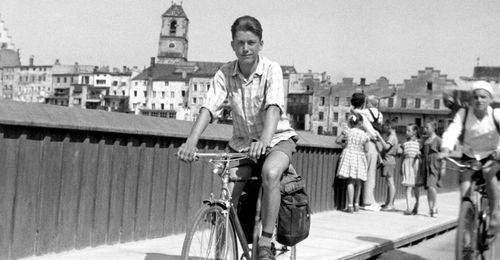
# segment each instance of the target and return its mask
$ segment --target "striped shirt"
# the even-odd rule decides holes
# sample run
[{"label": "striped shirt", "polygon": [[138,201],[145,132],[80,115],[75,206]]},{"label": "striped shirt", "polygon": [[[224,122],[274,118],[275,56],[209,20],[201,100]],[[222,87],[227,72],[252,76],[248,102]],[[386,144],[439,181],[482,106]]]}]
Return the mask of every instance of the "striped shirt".
[{"label": "striped shirt", "polygon": [[414,158],[420,155],[420,145],[418,141],[416,140],[409,140],[405,142],[404,142],[402,146],[403,146],[403,154],[404,158]]},{"label": "striped shirt", "polygon": [[270,144],[271,147],[282,141],[297,135],[293,128],[291,127],[284,110],[284,101],[285,103],[282,71],[279,64],[271,61],[263,56],[259,56],[259,61],[255,72],[247,79],[242,75],[239,69],[237,60],[225,64],[217,71],[214,77],[212,86],[207,93],[206,103],[202,106],[210,111],[213,120],[222,110],[223,101],[227,98],[232,109],[233,125],[233,135],[229,143],[230,147],[237,151],[241,151],[249,146],[254,140],[259,140],[263,131],[266,112],[267,108],[272,105],[279,107],[281,111],[280,118]]}]

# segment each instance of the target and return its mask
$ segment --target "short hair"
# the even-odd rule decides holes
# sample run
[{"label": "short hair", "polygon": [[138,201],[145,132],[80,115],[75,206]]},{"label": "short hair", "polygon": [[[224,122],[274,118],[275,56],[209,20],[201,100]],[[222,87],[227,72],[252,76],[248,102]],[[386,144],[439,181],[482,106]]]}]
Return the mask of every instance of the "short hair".
[{"label": "short hair", "polygon": [[381,133],[386,133],[384,134],[390,133],[392,129],[393,129],[392,124],[391,122],[387,120],[382,126],[381,129]]},{"label": "short hair", "polygon": [[262,36],[263,32],[261,24],[257,19],[251,16],[246,15],[238,18],[235,20],[231,27],[232,38],[234,39],[235,36],[237,31],[248,31],[253,33],[257,36],[258,36],[259,40],[262,40]]},{"label": "short hair", "polygon": [[363,93],[357,92],[355,94],[354,92],[351,98],[351,106],[352,104],[355,108],[359,108],[363,106],[365,102],[365,95]]},{"label": "short hair", "polygon": [[436,120],[431,120],[427,122],[426,123],[426,124],[430,124],[434,130],[435,131],[437,130],[438,124]]}]

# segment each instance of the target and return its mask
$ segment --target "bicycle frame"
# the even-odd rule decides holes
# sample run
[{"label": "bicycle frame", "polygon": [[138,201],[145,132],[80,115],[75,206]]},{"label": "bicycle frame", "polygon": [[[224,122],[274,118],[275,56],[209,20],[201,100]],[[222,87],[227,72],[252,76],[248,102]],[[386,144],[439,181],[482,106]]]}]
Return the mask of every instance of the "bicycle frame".
[{"label": "bicycle frame", "polygon": [[[235,207],[231,203],[231,197],[229,189],[229,183],[234,182],[240,182],[257,181],[260,179],[254,176],[247,178],[230,177],[229,172],[231,159],[222,159],[224,165],[218,165],[219,168],[213,169],[213,173],[217,173],[221,179],[221,193],[219,198],[215,198],[213,193],[211,193],[210,198],[203,201],[204,204],[213,205],[215,204],[221,206],[223,209],[228,211],[228,214],[225,214],[225,231],[229,230],[230,220],[231,218],[234,224],[233,228],[234,228],[246,259],[255,259],[257,252],[257,246],[252,247],[251,251],[239,219],[236,213]],[[257,201],[256,210],[255,222],[253,234],[253,244],[256,245],[258,242],[258,224],[260,221],[260,214],[262,194],[262,190],[260,190]],[[210,157],[227,158],[240,155],[239,153],[213,153],[215,154],[206,153],[204,154],[198,154],[197,157]],[[225,239],[227,240],[229,235],[227,231],[225,234]],[[239,160],[247,157],[243,156],[235,160]],[[227,248],[224,248],[224,256],[226,253]]]}]

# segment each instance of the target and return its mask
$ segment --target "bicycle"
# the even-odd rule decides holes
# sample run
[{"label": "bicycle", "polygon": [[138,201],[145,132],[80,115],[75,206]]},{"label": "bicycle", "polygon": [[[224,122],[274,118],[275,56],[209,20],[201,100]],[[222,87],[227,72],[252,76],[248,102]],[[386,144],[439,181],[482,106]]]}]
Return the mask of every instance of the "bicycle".
[{"label": "bicycle", "polygon": [[497,236],[488,233],[489,219],[489,207],[487,194],[484,181],[481,170],[482,164],[477,160],[472,160],[463,164],[458,162],[451,158],[446,158],[446,160],[452,163],[459,168],[459,172],[462,173],[468,170],[473,172],[471,180],[470,190],[462,197],[461,201],[456,234],[455,254],[456,260],[469,259],[495,259],[494,247],[489,248]]},{"label": "bicycle", "polygon": [[[203,204],[188,228],[183,245],[181,259],[243,259],[252,260],[256,258],[257,254],[258,236],[261,230],[260,208],[261,206],[262,187],[260,187],[260,178],[254,176],[247,178],[238,178],[230,177],[228,170],[236,166],[249,163],[249,156],[245,153],[197,153],[194,158],[209,158],[208,162],[213,166],[212,172],[220,177],[221,185],[220,195],[217,199],[212,192],[210,198],[203,201]],[[253,246],[251,248],[246,238],[235,208],[231,200],[228,184],[232,182],[248,182],[255,181],[259,182],[260,190],[257,201],[255,220],[252,239]],[[271,249],[277,259],[286,259],[295,260],[296,256],[296,250],[295,246],[290,247],[273,242]],[[242,250],[241,258],[238,257],[238,250]]]}]

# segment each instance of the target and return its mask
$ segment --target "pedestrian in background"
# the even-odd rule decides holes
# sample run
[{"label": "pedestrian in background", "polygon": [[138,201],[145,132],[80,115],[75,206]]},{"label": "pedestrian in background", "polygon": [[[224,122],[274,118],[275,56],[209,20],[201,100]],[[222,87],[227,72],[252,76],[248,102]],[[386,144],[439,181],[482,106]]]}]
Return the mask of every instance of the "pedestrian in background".
[{"label": "pedestrian in background", "polygon": [[363,204],[362,209],[376,211],[380,210],[380,206],[376,203],[374,195],[376,173],[377,167],[377,163],[379,152],[376,145],[377,137],[379,136],[376,131],[373,127],[371,123],[373,119],[370,113],[366,107],[365,109],[366,96],[362,93],[354,93],[351,98],[351,105],[353,106],[352,113],[359,113],[363,118],[363,125],[365,130],[370,137],[371,142],[368,142],[368,151],[366,152],[367,168],[367,180],[363,184]]},{"label": "pedestrian in background", "polygon": [[422,168],[424,180],[424,186],[427,191],[428,204],[430,216],[433,217],[438,213],[437,206],[437,188],[441,187],[441,182],[440,163],[438,160],[438,153],[440,152],[441,142],[441,138],[436,134],[437,122],[432,121],[425,124],[424,131],[424,139],[422,151]]},{"label": "pedestrian in background", "polygon": [[381,156],[380,154],[382,168],[381,169],[381,176],[386,179],[387,189],[387,193],[385,203],[381,207],[381,211],[391,211],[395,210],[394,206],[394,202],[396,191],[394,180],[394,176],[396,164],[396,160],[395,157],[397,153],[398,147],[398,139],[395,131],[392,127],[391,122],[387,122],[382,125],[381,132]]},{"label": "pedestrian in background", "polygon": [[[414,124],[409,124],[406,129],[407,140],[403,143],[399,152],[402,153],[403,157],[401,172],[402,176],[402,186],[406,188],[405,194],[407,210],[403,213],[406,215],[414,215],[418,214],[419,201],[420,193],[419,187],[423,185],[422,175],[420,172],[420,157],[421,159],[420,143],[418,139],[418,126]],[[414,206],[412,210],[410,208],[410,203],[412,196],[412,190],[415,197],[415,202]]]},{"label": "pedestrian in background", "polygon": [[342,151],[337,175],[341,178],[347,179],[347,194],[348,204],[344,211],[350,213],[359,210],[359,203],[361,187],[361,181],[366,181],[367,177],[367,166],[366,153],[370,137],[364,130],[363,123],[363,117],[358,113],[354,113],[350,115],[348,120],[349,128],[344,129],[341,134],[337,137],[336,142],[340,144],[345,140],[346,146]]}]

